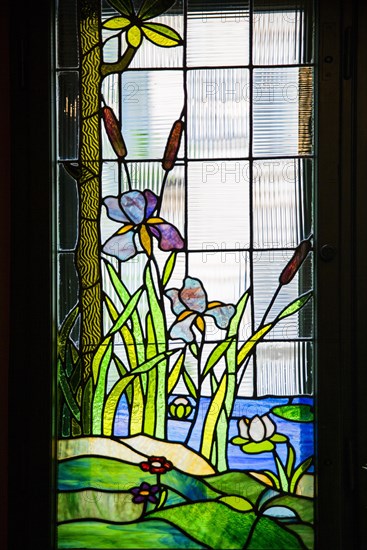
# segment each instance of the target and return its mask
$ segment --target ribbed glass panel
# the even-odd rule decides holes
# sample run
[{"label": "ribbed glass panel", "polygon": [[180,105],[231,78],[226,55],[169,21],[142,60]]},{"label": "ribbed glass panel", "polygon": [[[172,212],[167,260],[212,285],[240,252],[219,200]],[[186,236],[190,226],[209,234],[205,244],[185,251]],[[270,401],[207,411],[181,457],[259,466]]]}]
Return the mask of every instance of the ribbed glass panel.
[{"label": "ribbed glass panel", "polygon": [[311,153],[312,131],[312,85],[312,75],[308,72],[308,78],[297,68],[276,68],[272,69],[255,69],[253,83],[253,151],[255,156],[265,156],[298,155],[301,148],[301,153]]},{"label": "ribbed glass panel", "polygon": [[253,7],[253,64],[258,65],[297,64],[312,62],[313,58],[312,38],[313,34],[313,2],[309,0],[300,0],[296,3],[291,1],[273,2],[269,0],[254,0]]},{"label": "ribbed glass panel", "polygon": [[[287,251],[258,251],[253,258],[253,277],[255,320],[255,326],[259,325],[270,302],[273,295],[277,289],[281,272],[293,254],[293,250]],[[312,255],[309,255],[298,272],[290,283],[282,287],[272,308],[265,319],[270,322],[274,320],[280,312],[301,295],[313,288],[313,266]],[[285,340],[302,337],[311,337],[313,333],[313,302],[312,300],[298,312],[280,321],[267,336],[268,339],[280,338]]]},{"label": "ribbed glass panel", "polygon": [[300,241],[308,237],[312,231],[312,211],[310,207],[312,196],[312,161],[304,159],[270,160],[254,161],[253,170],[253,208],[254,248],[271,248],[296,247]]},{"label": "ribbed glass panel", "polygon": [[188,0],[187,61],[188,66],[215,66],[248,65],[249,56],[249,19],[248,2],[230,2],[226,5],[222,4],[218,7],[215,3],[207,2],[201,4],[201,9],[197,9],[198,2]]},{"label": "ribbed glass panel", "polygon": [[265,343],[259,344],[257,351],[257,390],[259,396],[266,395],[297,395],[312,394],[313,387],[312,378],[313,372],[312,361],[313,351],[311,342],[275,342],[273,343]]},{"label": "ribbed glass panel", "polygon": [[57,113],[58,141],[57,145],[58,149],[58,158],[63,160],[68,159],[73,160],[77,158],[78,137],[79,117],[79,84],[78,73],[73,71],[67,72],[59,72],[57,80]]},{"label": "ribbed glass panel", "polygon": [[189,71],[187,76],[188,88],[188,152],[190,158],[223,158],[244,157],[248,155],[249,132],[249,92],[248,87],[249,77],[248,70],[242,69],[210,69]]},{"label": "ribbed glass panel", "polygon": [[241,249],[249,246],[249,195],[248,162],[224,161],[208,162],[189,162],[188,171],[188,249],[211,250]]},{"label": "ribbed glass panel", "polygon": [[128,153],[128,159],[161,159],[163,155],[168,136],[175,120],[179,118],[184,105],[183,76],[181,71],[126,71],[122,76],[121,102],[123,123],[122,130]]},{"label": "ribbed glass panel", "polygon": [[112,195],[117,196],[119,189],[119,179],[118,164],[115,162],[104,162],[102,165],[102,196],[104,197]]},{"label": "ribbed glass panel", "polygon": [[57,195],[58,209],[58,218],[57,222],[58,232],[58,248],[62,250],[71,250],[76,246],[78,221],[78,202],[77,185],[75,179],[68,174],[62,165],[58,165],[57,183],[58,191]]}]

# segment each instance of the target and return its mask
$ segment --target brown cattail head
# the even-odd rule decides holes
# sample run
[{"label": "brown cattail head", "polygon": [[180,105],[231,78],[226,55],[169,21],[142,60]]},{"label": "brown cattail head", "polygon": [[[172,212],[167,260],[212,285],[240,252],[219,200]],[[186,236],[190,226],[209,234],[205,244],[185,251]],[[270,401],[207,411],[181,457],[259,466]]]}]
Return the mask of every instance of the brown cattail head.
[{"label": "brown cattail head", "polygon": [[170,171],[174,166],[180,146],[182,134],[184,128],[184,124],[182,120],[176,120],[173,125],[169,136],[167,142],[162,163],[162,166],[165,171]]},{"label": "brown cattail head", "polygon": [[279,282],[281,285],[285,285],[291,282],[294,277],[308,254],[311,248],[311,238],[310,238],[301,242],[296,249],[292,257],[287,264],[283,270],[279,278]]},{"label": "brown cattail head", "polygon": [[125,158],[127,152],[124,140],[122,136],[118,121],[113,111],[110,107],[104,106],[102,109],[102,115],[107,135],[114,151],[117,156],[121,159]]}]

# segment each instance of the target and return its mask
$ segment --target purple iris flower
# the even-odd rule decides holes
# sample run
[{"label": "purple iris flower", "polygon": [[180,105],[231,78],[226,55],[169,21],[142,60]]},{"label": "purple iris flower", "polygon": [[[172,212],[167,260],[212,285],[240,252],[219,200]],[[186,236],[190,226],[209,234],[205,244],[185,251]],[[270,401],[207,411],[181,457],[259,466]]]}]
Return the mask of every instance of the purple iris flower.
[{"label": "purple iris flower", "polygon": [[177,319],[170,329],[170,335],[172,339],[182,339],[190,344],[195,338],[192,328],[194,323],[200,332],[204,333],[205,329],[204,315],[213,317],[215,323],[218,328],[223,329],[227,328],[230,320],[235,313],[235,308],[232,304],[227,305],[220,302],[208,302],[206,292],[201,283],[198,279],[187,277],[184,281],[183,289],[179,290],[174,288],[166,291],[166,296],[170,299],[173,312],[177,315]]},{"label": "purple iris flower", "polygon": [[151,485],[143,481],[139,487],[133,487],[130,491],[133,496],[132,501],[137,504],[149,501],[149,502],[156,503],[159,501],[156,495],[159,491],[159,485]]},{"label": "purple iris flower", "polygon": [[126,261],[132,258],[139,252],[135,242],[135,236],[138,235],[140,243],[145,252],[150,256],[152,252],[152,237],[155,237],[158,241],[159,248],[164,251],[182,250],[184,246],[184,242],[178,230],[171,224],[159,217],[153,217],[153,213],[157,207],[158,199],[157,195],[150,190],[138,191],[127,191],[118,197],[110,196],[106,197],[103,201],[107,209],[107,214],[110,219],[125,224],[111,238],[107,240],[103,247],[103,253],[116,257],[122,261]]}]

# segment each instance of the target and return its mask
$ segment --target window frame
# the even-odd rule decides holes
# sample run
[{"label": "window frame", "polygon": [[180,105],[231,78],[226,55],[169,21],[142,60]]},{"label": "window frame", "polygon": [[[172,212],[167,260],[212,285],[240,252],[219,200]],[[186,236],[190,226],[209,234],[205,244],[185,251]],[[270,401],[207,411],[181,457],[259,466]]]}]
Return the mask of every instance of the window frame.
[{"label": "window frame", "polygon": [[[317,349],[318,449],[317,548],[358,548],[363,538],[363,509],[366,505],[366,473],[361,472],[361,462],[367,458],[365,441],[358,442],[358,418],[362,427],[366,408],[363,387],[365,382],[363,317],[367,304],[362,270],[366,265],[363,203],[367,201],[363,177],[366,168],[365,149],[367,137],[361,120],[367,122],[366,109],[362,102],[367,90],[365,67],[367,11],[362,2],[320,0],[319,4],[319,50],[317,62],[319,73],[317,126],[318,130],[318,182],[327,182],[318,186],[317,236],[316,249],[320,252],[324,245],[331,245],[337,253],[330,261],[319,259],[317,263],[317,286],[318,328]],[[51,549],[54,536],[52,526],[55,522],[54,489],[56,456],[52,402],[55,395],[55,380],[51,367],[55,328],[51,322],[52,290],[50,273],[53,262],[51,212],[53,193],[49,182],[53,181],[51,90],[52,2],[41,1],[35,12],[26,0],[10,5],[11,157],[12,221],[11,254],[12,284],[10,297],[9,434],[9,548],[18,549],[36,541],[39,549]],[[351,51],[358,55],[352,78],[348,78],[348,27],[360,34],[351,44]]]}]

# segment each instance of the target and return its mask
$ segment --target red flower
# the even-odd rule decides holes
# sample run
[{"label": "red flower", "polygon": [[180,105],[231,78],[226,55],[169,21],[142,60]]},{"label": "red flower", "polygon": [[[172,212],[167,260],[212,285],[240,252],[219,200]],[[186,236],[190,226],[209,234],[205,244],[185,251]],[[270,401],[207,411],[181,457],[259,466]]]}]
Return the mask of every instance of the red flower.
[{"label": "red flower", "polygon": [[164,457],[157,457],[153,456],[149,457],[147,462],[143,462],[140,464],[141,470],[148,471],[153,474],[163,474],[172,469],[172,463]]}]

